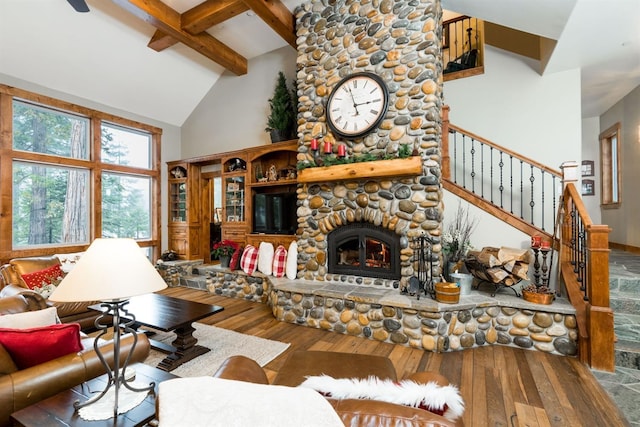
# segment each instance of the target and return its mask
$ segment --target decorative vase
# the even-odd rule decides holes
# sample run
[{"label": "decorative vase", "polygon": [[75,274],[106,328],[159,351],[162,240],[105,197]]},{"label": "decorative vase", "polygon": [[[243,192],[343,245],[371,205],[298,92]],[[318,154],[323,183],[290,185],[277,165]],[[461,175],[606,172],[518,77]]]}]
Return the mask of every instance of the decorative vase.
[{"label": "decorative vase", "polygon": [[230,265],[230,261],[231,257],[227,255],[221,255],[219,258],[220,262],[220,266],[224,268],[229,268]]},{"label": "decorative vase", "polygon": [[522,290],[522,296],[524,300],[530,302],[534,303],[547,305],[551,304],[554,298],[554,293],[543,293],[533,292]]},{"label": "decorative vase", "polygon": [[275,129],[271,129],[270,131],[270,135],[272,143],[283,141],[290,139],[290,134],[288,131],[284,130]]}]

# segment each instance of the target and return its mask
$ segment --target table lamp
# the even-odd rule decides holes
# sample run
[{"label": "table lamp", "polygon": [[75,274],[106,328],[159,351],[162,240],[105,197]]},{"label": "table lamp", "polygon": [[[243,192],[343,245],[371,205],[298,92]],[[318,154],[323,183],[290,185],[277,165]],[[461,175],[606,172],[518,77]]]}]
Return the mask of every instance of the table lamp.
[{"label": "table lamp", "polygon": [[[130,297],[154,292],[167,288],[166,284],[134,239],[114,238],[112,239],[95,239],[73,268],[63,279],[49,298],[51,301],[64,302],[99,301],[105,310],[95,321],[95,326],[100,332],[94,342],[94,349],[105,368],[108,375],[108,383],[104,390],[84,402],[76,401],[73,406],[78,411],[105,398],[97,407],[112,404],[107,399],[113,399],[113,417],[117,418],[119,412],[124,413],[141,403],[149,391],[153,389],[154,383],[142,388],[135,388],[125,380],[125,370],[137,342],[137,335],[131,327],[135,322],[135,316],[127,311],[126,306]],[[99,339],[109,331],[113,327],[114,365],[112,370],[99,348]],[[129,353],[122,364],[120,358],[120,338],[123,333],[133,333],[134,343]],[[122,385],[130,392],[123,389],[123,393],[136,393],[135,400],[119,406],[119,392]],[[100,418],[94,414],[91,419],[108,419],[112,415]],[[81,411],[80,415],[86,418]]]}]

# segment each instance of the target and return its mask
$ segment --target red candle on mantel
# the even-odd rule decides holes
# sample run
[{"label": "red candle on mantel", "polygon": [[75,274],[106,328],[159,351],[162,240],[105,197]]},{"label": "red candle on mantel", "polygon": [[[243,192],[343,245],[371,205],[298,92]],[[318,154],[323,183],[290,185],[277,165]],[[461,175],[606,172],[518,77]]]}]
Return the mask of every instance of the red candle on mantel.
[{"label": "red candle on mantel", "polygon": [[310,142],[310,149],[314,151],[317,151],[318,149],[318,142],[316,138],[312,138]]},{"label": "red candle on mantel", "polygon": [[551,245],[551,241],[545,239],[541,241],[541,243],[540,248],[546,250],[550,249]]},{"label": "red candle on mantel", "polygon": [[325,141],[324,149],[324,153],[327,154],[331,154],[332,152],[332,147],[330,142],[329,141]]},{"label": "red candle on mantel", "polygon": [[346,153],[346,147],[344,144],[340,144],[338,147],[338,156],[341,157],[345,157]]}]

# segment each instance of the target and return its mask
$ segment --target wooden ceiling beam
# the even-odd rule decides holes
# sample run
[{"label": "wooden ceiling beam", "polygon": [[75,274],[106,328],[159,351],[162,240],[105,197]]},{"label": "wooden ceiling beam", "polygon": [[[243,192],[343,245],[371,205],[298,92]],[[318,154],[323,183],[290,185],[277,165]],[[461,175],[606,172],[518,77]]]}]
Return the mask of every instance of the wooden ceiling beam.
[{"label": "wooden ceiling beam", "polygon": [[208,0],[183,13],[181,17],[181,25],[183,30],[194,35],[205,31],[210,28],[249,10],[249,8],[242,0]]},{"label": "wooden ceiling beam", "polygon": [[297,50],[294,20],[294,16],[280,0],[243,0],[247,6],[253,10],[257,15],[290,45]]},{"label": "wooden ceiling beam", "polygon": [[178,43],[178,40],[171,36],[159,30],[156,30],[148,44],[148,47],[158,52],[168,48]]},{"label": "wooden ceiling beam", "polygon": [[159,30],[193,49],[237,75],[247,74],[247,60],[236,52],[212,36],[205,32],[193,35],[181,29],[181,14],[159,0],[111,0],[116,4],[132,14],[150,24]]}]

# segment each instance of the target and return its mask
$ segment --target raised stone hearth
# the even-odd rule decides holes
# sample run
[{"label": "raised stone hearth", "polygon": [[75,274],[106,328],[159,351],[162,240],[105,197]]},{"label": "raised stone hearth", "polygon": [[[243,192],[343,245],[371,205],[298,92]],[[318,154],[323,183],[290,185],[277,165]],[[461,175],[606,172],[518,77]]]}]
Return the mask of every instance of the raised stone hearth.
[{"label": "raised stone hearth", "polygon": [[574,308],[562,297],[549,306],[529,303],[511,293],[499,293],[492,297],[493,287],[481,288],[461,297],[459,304],[441,304],[425,296],[418,300],[415,296],[402,295],[397,290],[334,282],[319,283],[315,281],[291,280],[256,274],[248,276],[241,271],[231,271],[213,266],[198,266],[192,275],[180,277],[180,285],[208,291],[217,295],[264,303],[270,306],[275,318],[281,321],[385,342],[399,344],[434,352],[454,351],[485,345],[504,345],[569,356],[577,355],[577,328]]}]

